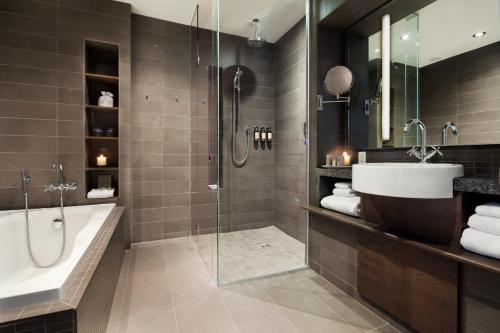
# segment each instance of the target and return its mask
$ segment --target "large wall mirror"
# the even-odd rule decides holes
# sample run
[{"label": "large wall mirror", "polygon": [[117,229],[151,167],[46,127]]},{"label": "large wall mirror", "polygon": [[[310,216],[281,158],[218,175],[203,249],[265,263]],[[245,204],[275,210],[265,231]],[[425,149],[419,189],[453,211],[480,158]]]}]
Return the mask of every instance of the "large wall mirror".
[{"label": "large wall mirror", "polygon": [[429,144],[442,145],[500,144],[500,0],[437,0],[433,1],[399,1],[409,6],[399,5],[391,16],[390,35],[390,104],[389,137],[383,137],[382,107],[383,75],[382,21],[383,11],[378,11],[349,29],[347,37],[347,62],[355,77],[349,107],[349,122],[348,145],[354,149],[367,149],[391,147],[406,147],[419,144],[421,139],[415,129],[409,133],[404,133],[403,129],[406,121],[417,118],[423,121],[427,127],[427,139]]}]

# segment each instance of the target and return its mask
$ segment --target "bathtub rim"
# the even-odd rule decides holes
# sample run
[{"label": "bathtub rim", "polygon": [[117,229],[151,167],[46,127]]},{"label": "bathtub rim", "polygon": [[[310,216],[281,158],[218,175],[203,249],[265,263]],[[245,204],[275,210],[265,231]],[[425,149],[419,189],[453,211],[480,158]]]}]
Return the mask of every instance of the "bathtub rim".
[{"label": "bathtub rim", "polygon": [[[39,303],[17,308],[0,309],[0,325],[10,322],[32,317],[70,310],[76,310],[99,263],[119,222],[123,216],[125,209],[124,207],[115,206],[108,215],[102,226],[95,236],[93,240],[66,281],[68,288],[62,288],[64,294],[63,298],[44,303]],[[88,206],[89,205],[79,205],[75,207]],[[101,204],[88,204],[92,206]]]}]

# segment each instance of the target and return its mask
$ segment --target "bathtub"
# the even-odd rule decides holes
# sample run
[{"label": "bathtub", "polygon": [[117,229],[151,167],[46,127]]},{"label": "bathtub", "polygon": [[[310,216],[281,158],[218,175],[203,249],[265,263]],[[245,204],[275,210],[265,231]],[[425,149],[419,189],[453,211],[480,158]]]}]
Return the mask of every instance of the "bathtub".
[{"label": "bathtub", "polygon": [[[66,219],[66,248],[61,258],[54,266],[47,268],[38,268],[31,260],[27,246],[24,210],[0,211],[0,218],[0,309],[25,306],[53,301],[63,297],[66,283],[80,261],[84,256],[109,215],[116,204],[103,204],[101,205],[75,206],[66,207],[64,211]],[[54,218],[60,218],[60,208],[44,208],[30,210],[30,222],[31,244],[33,254],[40,264],[48,264],[57,258],[62,244],[62,229],[58,223],[53,223]]]}]

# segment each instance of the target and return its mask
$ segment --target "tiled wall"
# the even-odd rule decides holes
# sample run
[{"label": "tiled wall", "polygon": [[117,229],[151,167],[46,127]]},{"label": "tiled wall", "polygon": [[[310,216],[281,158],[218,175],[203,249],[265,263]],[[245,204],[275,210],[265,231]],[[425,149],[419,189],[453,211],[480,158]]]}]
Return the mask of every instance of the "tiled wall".
[{"label": "tiled wall", "polygon": [[[345,104],[341,103],[323,104],[323,110],[317,112],[317,130],[318,140],[317,144],[318,164],[325,164],[326,154],[332,153],[341,154],[344,150],[346,142],[346,129],[347,131]],[[325,77],[329,69],[334,66],[344,63],[344,33],[338,30],[334,30],[330,28],[318,26],[318,50],[317,48],[318,60],[317,93],[323,95],[324,101],[334,99],[334,97],[328,94],[325,89],[323,83]],[[315,106],[312,106],[314,112]]]},{"label": "tiled wall", "polygon": [[[214,232],[216,224],[215,194],[208,189],[208,185],[215,183],[214,173],[215,161],[209,159],[209,154],[215,154],[216,116],[212,93],[214,88],[209,76],[212,59],[212,33],[202,30],[200,36],[200,68],[192,68],[195,80],[191,82],[190,68],[192,56],[190,27],[141,16],[132,15],[132,121],[133,241],[145,241],[187,235],[192,227],[194,233]],[[235,65],[240,65],[243,71],[238,138],[238,159],[246,148],[245,128],[255,126],[274,127],[274,75],[273,44],[259,49],[249,48],[245,38],[221,34],[221,66],[223,70],[222,158],[221,223],[223,231],[254,228],[273,224],[274,172],[274,146],[264,148],[255,146],[251,141],[248,162],[243,168],[235,168],[231,163],[230,138],[232,87]]]},{"label": "tiled wall", "polygon": [[4,325],[0,324],[0,333],[10,333],[33,332],[69,333],[77,332],[76,325],[75,310],[69,310],[61,312],[20,320],[8,323]]},{"label": "tiled wall", "polygon": [[50,169],[53,162],[58,161],[64,163],[66,178],[70,181],[77,181],[80,185],[78,191],[66,193],[66,205],[88,203],[85,199],[84,122],[84,40],[88,39],[119,44],[120,48],[120,189],[120,204],[128,207],[130,194],[129,165],[130,150],[129,145],[130,55],[130,5],[109,0],[101,1],[72,0],[48,1],[21,0],[0,2],[0,209],[23,208],[20,169],[26,167],[33,179],[30,191],[30,205],[35,208],[57,204],[57,194],[44,193],[42,188],[56,179],[56,174]]},{"label": "tiled wall", "polygon": [[132,241],[134,242],[184,236],[189,233],[190,221],[191,131],[189,64],[189,27],[134,14],[132,18],[132,193]]},{"label": "tiled wall", "polygon": [[306,91],[307,86],[306,73],[306,28],[305,19],[299,22],[276,43],[275,50],[275,75],[276,91],[275,95],[276,123],[274,148],[275,153],[274,218],[274,225],[295,238],[305,242],[307,237],[307,214],[300,206],[306,203],[307,193],[307,166],[306,162],[307,154],[304,129],[307,118]]},{"label": "tiled wall", "polygon": [[498,60],[500,56],[500,41],[487,46],[432,64],[421,69],[421,118],[428,128],[429,142],[433,144],[439,144],[441,140],[441,128],[445,122],[451,121],[458,125],[459,131],[457,136],[449,135],[449,144],[495,144],[500,142],[500,92],[500,65]]},{"label": "tiled wall", "polygon": [[[444,157],[436,156],[429,161],[433,162],[456,163],[464,165],[464,175],[467,177],[475,177],[498,178],[500,169],[500,145],[473,145],[469,146],[456,146],[440,147]],[[407,149],[386,149],[382,150],[372,150],[367,152],[367,162],[403,162],[416,161],[415,158],[411,158],[406,154]]]},{"label": "tiled wall", "polygon": [[[223,94],[222,99],[222,142],[221,146],[222,156],[221,161],[222,165],[221,216],[221,228],[222,232],[269,226],[273,224],[274,180],[274,143],[270,146],[255,145],[253,141],[253,127],[270,127],[275,131],[275,111],[274,98],[275,94],[274,73],[274,44],[268,44],[261,48],[250,48],[245,38],[224,34],[220,34],[220,44]],[[247,145],[246,128],[251,128],[248,160],[244,167],[238,168],[231,163],[231,129],[233,94],[233,79],[237,65],[244,72],[241,81],[241,101],[239,113],[239,123],[235,141],[236,145],[236,159],[242,159]],[[213,177],[208,179],[201,176],[194,185],[201,200],[197,202],[197,219],[194,223],[199,223],[200,233],[213,232],[216,222],[214,199],[206,190],[208,183],[213,183]],[[208,141],[207,136],[213,137],[216,124],[215,115],[211,104],[210,120],[199,119],[196,133],[200,143]],[[209,175],[207,165],[208,156],[200,150],[197,156],[197,165],[207,169],[203,171],[198,168],[199,175]],[[201,45],[202,57],[211,50],[211,36],[207,34]],[[201,100],[206,96],[210,100],[210,95],[205,95],[209,89],[199,95]],[[201,79],[205,80],[208,76],[201,71]],[[199,227],[195,225],[193,230]]]}]

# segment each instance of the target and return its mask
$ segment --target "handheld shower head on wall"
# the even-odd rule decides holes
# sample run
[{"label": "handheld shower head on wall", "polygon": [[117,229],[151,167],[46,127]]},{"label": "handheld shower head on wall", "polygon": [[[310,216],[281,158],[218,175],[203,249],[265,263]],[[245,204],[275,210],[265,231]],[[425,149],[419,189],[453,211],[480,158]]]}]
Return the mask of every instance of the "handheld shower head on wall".
[{"label": "handheld shower head on wall", "polygon": [[242,77],[244,72],[239,68],[241,67],[237,67],[237,69],[234,76],[233,83],[233,88],[236,90],[241,91],[241,77]]}]

